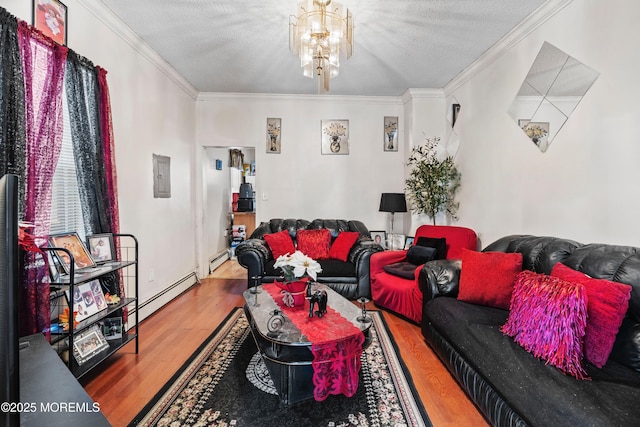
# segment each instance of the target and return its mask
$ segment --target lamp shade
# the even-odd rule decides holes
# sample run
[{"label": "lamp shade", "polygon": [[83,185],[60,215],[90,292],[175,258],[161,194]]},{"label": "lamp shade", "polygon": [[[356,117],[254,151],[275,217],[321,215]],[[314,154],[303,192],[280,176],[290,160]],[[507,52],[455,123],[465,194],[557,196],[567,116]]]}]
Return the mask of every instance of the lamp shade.
[{"label": "lamp shade", "polygon": [[381,212],[388,212],[392,213],[399,212],[407,212],[407,209],[405,195],[404,193],[382,193],[379,210]]}]

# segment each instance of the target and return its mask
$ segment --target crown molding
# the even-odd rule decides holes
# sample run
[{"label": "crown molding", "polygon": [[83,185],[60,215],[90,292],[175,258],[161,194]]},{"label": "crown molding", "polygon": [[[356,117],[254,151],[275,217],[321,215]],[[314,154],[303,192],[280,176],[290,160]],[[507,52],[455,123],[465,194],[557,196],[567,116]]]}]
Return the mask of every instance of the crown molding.
[{"label": "crown molding", "polygon": [[193,99],[197,99],[198,91],[168,63],[159,55],[135,33],[107,7],[101,1],[91,0],[76,0],[86,9],[143,57],[147,60],[172,81],[181,89]]},{"label": "crown molding", "polygon": [[208,92],[200,92],[197,96],[196,101],[227,101],[231,100],[245,102],[269,102],[278,101],[297,102],[356,103],[382,104],[393,105],[400,105],[403,103],[401,98],[397,96],[360,96],[338,95],[320,95],[298,94],[283,94],[245,93]]},{"label": "crown molding", "polygon": [[482,70],[491,64],[548,20],[568,5],[574,0],[548,0],[537,9],[526,19],[519,24],[449,82],[444,86],[444,92],[446,96],[450,95],[461,86],[467,82]]},{"label": "crown molding", "polygon": [[403,105],[407,103],[414,99],[423,99],[430,98],[428,99],[439,98],[443,98],[445,97],[443,89],[434,89],[414,88],[410,88],[405,91],[401,97]]}]

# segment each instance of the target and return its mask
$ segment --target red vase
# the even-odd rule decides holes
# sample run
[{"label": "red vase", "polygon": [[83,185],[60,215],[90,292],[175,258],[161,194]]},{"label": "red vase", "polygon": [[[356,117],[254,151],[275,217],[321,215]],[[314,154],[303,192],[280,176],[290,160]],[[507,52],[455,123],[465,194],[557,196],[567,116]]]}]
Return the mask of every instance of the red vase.
[{"label": "red vase", "polygon": [[[300,281],[291,282],[287,283],[276,282],[277,286],[282,289],[283,293],[283,303],[286,305],[295,307],[304,305],[306,294],[307,281],[300,280]],[[290,300],[291,296],[293,299],[293,305],[291,305]]]}]

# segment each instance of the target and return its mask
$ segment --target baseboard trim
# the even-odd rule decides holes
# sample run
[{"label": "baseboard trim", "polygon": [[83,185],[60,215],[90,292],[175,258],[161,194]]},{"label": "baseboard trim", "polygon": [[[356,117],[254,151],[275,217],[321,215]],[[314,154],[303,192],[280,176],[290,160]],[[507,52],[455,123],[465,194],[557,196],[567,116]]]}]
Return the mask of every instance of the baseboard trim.
[{"label": "baseboard trim", "polygon": [[227,260],[229,259],[229,252],[227,249],[216,254],[209,258],[208,263],[209,268],[208,269],[210,274],[214,271]]},{"label": "baseboard trim", "polygon": [[[162,290],[145,301],[139,304],[139,322],[145,319],[195,285],[200,283],[196,269],[188,274]],[[134,308],[128,312],[131,313],[135,313]]]}]

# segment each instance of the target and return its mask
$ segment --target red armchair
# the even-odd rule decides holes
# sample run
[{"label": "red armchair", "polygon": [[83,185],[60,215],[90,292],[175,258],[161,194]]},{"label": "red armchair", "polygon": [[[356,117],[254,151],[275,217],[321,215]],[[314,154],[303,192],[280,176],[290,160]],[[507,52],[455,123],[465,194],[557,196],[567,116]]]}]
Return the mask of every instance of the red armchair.
[{"label": "red armchair", "polygon": [[[405,279],[386,272],[384,266],[399,262],[406,261],[407,250],[391,250],[372,254],[370,258],[370,279],[372,299],[376,306],[388,309],[405,317],[419,324],[422,317],[422,294],[418,286],[418,278],[422,265],[416,266],[413,280]],[[468,228],[453,226],[444,226],[422,225],[415,232],[414,245],[420,237],[441,238],[446,238],[446,259],[452,259],[461,258],[462,248],[477,250],[478,241],[476,233]]]}]

